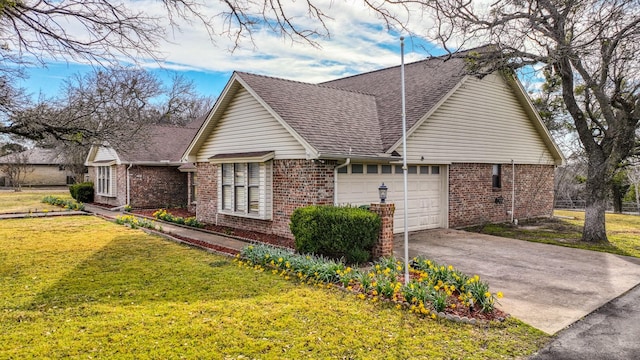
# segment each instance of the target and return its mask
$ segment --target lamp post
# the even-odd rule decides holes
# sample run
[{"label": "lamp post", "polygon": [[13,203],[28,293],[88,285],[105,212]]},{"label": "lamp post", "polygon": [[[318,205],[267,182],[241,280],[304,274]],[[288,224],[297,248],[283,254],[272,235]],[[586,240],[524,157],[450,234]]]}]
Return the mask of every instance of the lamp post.
[{"label": "lamp post", "polygon": [[387,192],[388,188],[387,187],[383,182],[379,187],[378,189],[380,201],[381,204],[384,204],[387,197]]}]

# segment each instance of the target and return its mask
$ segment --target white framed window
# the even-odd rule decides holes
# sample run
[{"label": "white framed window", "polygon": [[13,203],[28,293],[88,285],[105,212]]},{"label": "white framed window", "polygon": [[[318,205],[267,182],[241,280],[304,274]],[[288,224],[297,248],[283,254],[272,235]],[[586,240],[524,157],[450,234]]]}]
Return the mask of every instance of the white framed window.
[{"label": "white framed window", "polygon": [[95,183],[96,194],[98,195],[111,197],[115,196],[115,169],[111,166],[98,166],[97,168],[96,185]]},{"label": "white framed window", "polygon": [[259,163],[255,162],[237,163],[223,163],[218,166],[219,174],[218,178],[219,182],[218,192],[219,196],[218,209],[221,213],[263,219],[271,219],[271,162]]}]

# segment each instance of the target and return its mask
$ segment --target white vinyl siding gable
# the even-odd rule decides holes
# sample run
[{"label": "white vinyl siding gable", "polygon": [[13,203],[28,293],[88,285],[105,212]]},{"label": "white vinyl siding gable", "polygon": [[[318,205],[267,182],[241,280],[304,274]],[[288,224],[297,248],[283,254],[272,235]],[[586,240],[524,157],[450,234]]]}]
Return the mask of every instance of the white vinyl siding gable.
[{"label": "white vinyl siding gable", "polygon": [[112,148],[99,147],[97,151],[96,152],[94,159],[92,160],[93,162],[106,161],[117,161],[118,157],[115,150]]},{"label": "white vinyl siding gable", "polygon": [[468,78],[439,108],[407,138],[407,161],[416,162],[447,163],[456,162],[501,163],[513,160],[518,163],[543,164],[553,164],[553,158],[541,136],[524,110],[522,104],[514,94],[512,89],[499,74],[491,74],[480,80],[473,77]]},{"label": "white vinyl siding gable", "polygon": [[284,127],[280,122],[245,89],[241,87],[236,93],[210,134],[198,152],[196,162],[206,162],[211,157],[217,154],[254,152],[259,151],[275,151],[275,159],[299,159],[307,157],[304,148]]}]

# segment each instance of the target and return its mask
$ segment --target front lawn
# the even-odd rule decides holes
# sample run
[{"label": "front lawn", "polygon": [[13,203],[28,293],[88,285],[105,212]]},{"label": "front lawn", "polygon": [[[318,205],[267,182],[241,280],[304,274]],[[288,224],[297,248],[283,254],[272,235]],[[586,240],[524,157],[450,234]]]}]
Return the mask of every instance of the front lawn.
[{"label": "front lawn", "polygon": [[68,190],[66,189],[57,190],[37,189],[28,189],[26,188],[19,192],[16,192],[12,190],[6,190],[0,191],[0,214],[15,213],[44,212],[42,211],[64,211],[66,210],[58,206],[43,203],[42,200],[45,196],[50,195],[56,196],[65,199],[72,199]]},{"label": "front lawn", "polygon": [[4,220],[0,223],[0,348],[0,358],[83,357],[122,358],[258,358],[262,359],[301,358],[356,358],[361,359],[400,358],[503,358],[524,357],[548,342],[548,336],[514,319],[489,326],[477,326],[422,318],[389,305],[360,300],[354,295],[333,289],[319,288],[288,281],[274,274],[236,266],[230,259],[181,245],[93,217],[75,217]]},{"label": "front lawn", "polygon": [[640,257],[640,216],[634,215],[612,214],[606,214],[606,222],[607,234],[611,245],[595,244],[588,244],[580,242],[584,220],[584,212],[563,210],[557,210],[553,212],[556,217],[549,219],[539,219],[521,222],[519,226],[514,226],[510,224],[489,224],[471,227],[465,230],[518,239],[586,249],[636,257]]}]

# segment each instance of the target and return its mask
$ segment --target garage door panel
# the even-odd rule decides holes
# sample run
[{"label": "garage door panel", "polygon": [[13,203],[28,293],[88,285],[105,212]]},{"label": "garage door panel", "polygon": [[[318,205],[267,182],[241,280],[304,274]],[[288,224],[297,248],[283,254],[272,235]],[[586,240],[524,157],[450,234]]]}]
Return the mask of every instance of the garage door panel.
[{"label": "garage door panel", "polygon": [[[361,205],[379,202],[378,187],[384,182],[388,188],[387,201],[395,204],[396,208],[394,219],[394,231],[398,233],[404,231],[404,188],[403,174],[348,174],[340,173],[338,177],[338,204],[345,204]],[[443,170],[440,175],[426,174],[408,174],[408,229],[412,231],[440,227],[443,216],[443,211],[447,211],[442,206],[442,197],[446,195],[442,190],[442,178]]]}]

